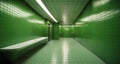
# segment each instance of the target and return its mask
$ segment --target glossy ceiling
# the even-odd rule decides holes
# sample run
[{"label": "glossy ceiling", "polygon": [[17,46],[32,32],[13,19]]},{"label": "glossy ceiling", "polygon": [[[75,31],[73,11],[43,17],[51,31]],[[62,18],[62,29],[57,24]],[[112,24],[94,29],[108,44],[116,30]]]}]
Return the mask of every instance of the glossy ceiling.
[{"label": "glossy ceiling", "polygon": [[[60,24],[73,24],[73,23],[77,18],[85,6],[88,2],[90,0],[42,0],[42,1],[49,11]],[[47,15],[49,14],[45,14],[47,13],[39,6],[35,0],[26,0],[29,5],[34,9],[42,16],[47,19],[51,21],[54,21]]]}]

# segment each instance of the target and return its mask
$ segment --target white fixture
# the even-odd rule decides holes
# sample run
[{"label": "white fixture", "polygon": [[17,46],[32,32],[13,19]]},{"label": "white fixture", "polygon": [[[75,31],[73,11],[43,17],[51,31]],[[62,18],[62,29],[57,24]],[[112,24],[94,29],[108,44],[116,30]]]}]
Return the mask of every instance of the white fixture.
[{"label": "white fixture", "polygon": [[35,19],[27,19],[28,22],[33,23],[40,24],[44,24],[44,21],[42,21]]},{"label": "white fixture", "polygon": [[109,0],[98,0],[93,2],[93,7],[98,7],[106,4],[111,1]]},{"label": "white fixture", "polygon": [[40,5],[38,6],[42,6],[41,7],[52,19],[56,22],[58,22],[49,11],[42,1],[43,0],[36,0],[36,2]]}]

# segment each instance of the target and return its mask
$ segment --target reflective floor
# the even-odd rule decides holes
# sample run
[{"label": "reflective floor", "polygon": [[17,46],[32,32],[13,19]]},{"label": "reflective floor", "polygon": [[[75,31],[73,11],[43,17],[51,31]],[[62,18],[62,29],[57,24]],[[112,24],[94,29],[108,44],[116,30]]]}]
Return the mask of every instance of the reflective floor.
[{"label": "reflective floor", "polygon": [[34,54],[28,59],[24,62],[21,64],[105,64],[104,62],[91,52],[77,42],[71,38],[62,38],[59,40],[54,40],[50,41],[47,45],[40,50],[38,51]]}]

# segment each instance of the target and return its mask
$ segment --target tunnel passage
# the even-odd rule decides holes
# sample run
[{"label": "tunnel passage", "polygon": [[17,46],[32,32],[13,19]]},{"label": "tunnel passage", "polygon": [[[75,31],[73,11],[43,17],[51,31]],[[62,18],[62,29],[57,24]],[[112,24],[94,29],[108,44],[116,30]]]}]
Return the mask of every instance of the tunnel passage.
[{"label": "tunnel passage", "polygon": [[[120,48],[119,50],[120,44],[120,37],[119,39],[120,33],[120,28],[119,30],[120,24],[120,9],[119,0],[0,0],[0,64],[6,64],[4,63],[9,62],[8,64],[12,63],[12,64],[21,62],[19,61],[22,61],[22,63],[29,64],[29,63],[34,64],[36,63],[36,61],[41,64],[40,62],[42,62],[42,64],[76,64],[74,63],[79,64],[81,60],[81,64],[92,64],[95,62],[95,64],[120,64],[119,60]],[[26,55],[33,51],[36,50],[36,52],[34,53],[25,60],[19,59],[20,58],[24,58],[24,55]],[[68,57],[67,54],[71,54]],[[95,60],[93,63],[93,59]]]}]

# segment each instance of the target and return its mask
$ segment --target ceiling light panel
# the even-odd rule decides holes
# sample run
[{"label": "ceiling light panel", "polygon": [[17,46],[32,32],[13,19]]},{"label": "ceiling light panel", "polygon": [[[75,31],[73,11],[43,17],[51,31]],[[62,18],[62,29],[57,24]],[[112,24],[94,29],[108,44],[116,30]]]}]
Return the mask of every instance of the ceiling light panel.
[{"label": "ceiling light panel", "polygon": [[56,22],[57,22],[57,21],[50,12],[47,8],[42,1],[43,0],[36,0],[36,1],[47,14]]},{"label": "ceiling light panel", "polygon": [[73,24],[74,22],[77,18],[85,6],[88,2],[90,0],[26,0],[28,4],[32,6],[32,8],[36,10],[40,15],[47,19],[51,21],[53,21],[57,22],[57,21],[62,24]]},{"label": "ceiling light panel", "polygon": [[[43,9],[37,2],[36,0],[25,0],[37,13],[41,15],[39,16],[43,16],[42,17],[49,20],[50,21],[54,22],[54,21]],[[43,1],[42,3],[44,4]],[[45,7],[47,8],[46,5]]]},{"label": "ceiling light panel", "polygon": [[43,1],[45,5],[57,20],[62,24],[73,24],[73,23],[79,15],[83,9],[85,5],[86,5],[89,0],[41,0]]}]

